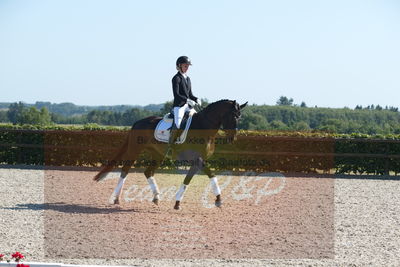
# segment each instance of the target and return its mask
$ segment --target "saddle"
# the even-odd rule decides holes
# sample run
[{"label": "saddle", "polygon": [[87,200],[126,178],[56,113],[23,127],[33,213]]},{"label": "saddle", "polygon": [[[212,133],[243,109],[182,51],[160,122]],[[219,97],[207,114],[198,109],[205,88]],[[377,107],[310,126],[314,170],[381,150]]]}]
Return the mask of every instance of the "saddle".
[{"label": "saddle", "polygon": [[[167,113],[163,118],[157,125],[154,132],[154,136],[156,140],[161,142],[168,143],[171,129],[174,122],[174,118],[173,113]],[[192,119],[193,115],[197,112],[193,109],[189,110],[191,111],[186,112],[182,121],[180,129],[182,129],[183,130],[181,135],[177,138],[176,143],[177,144],[181,144],[185,142],[187,135],[189,129],[191,124]]]}]

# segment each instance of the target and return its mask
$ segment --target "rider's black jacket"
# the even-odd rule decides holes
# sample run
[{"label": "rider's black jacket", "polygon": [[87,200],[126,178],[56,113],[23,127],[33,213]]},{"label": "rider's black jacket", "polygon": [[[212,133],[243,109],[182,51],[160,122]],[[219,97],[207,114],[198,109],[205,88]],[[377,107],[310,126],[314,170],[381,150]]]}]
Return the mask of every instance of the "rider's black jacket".
[{"label": "rider's black jacket", "polygon": [[187,103],[186,102],[188,98],[197,101],[197,97],[195,97],[192,93],[191,86],[191,82],[189,77],[185,78],[179,71],[172,79],[172,84],[174,99],[173,106],[175,107],[179,106],[180,107]]}]

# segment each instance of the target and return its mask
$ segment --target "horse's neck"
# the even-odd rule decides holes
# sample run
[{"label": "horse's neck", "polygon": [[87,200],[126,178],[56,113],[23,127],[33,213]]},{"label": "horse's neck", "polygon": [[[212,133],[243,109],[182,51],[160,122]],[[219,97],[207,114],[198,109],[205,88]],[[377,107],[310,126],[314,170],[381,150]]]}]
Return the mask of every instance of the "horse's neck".
[{"label": "horse's neck", "polygon": [[221,123],[220,114],[213,113],[212,110],[208,110],[210,111],[203,111],[195,114],[193,118],[193,122],[196,122],[196,125],[198,129],[217,130],[221,127]]}]

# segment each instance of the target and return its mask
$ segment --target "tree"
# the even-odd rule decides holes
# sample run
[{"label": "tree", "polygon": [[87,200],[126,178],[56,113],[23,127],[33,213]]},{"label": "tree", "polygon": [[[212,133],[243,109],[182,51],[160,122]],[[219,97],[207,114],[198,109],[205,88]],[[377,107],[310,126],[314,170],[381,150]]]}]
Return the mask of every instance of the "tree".
[{"label": "tree", "polygon": [[18,119],[17,123],[22,124],[45,125],[47,125],[51,124],[51,116],[47,109],[44,107],[39,110],[35,107],[31,107],[29,108],[24,108],[21,113],[21,114]]},{"label": "tree", "polygon": [[281,96],[276,103],[277,105],[284,106],[292,106],[293,104],[293,99],[291,98],[289,99],[285,96]]},{"label": "tree", "polygon": [[307,107],[306,103],[303,101],[302,100],[300,107],[304,108]]},{"label": "tree", "polygon": [[145,110],[136,108],[131,108],[133,109],[128,110],[122,114],[121,123],[123,125],[127,126],[132,125],[137,121],[146,117],[153,115],[154,114],[149,111]]},{"label": "tree", "polygon": [[342,132],[343,128],[343,124],[340,120],[330,118],[332,119],[327,119],[324,121],[322,123],[318,128],[319,130],[324,131],[335,133],[336,132]]},{"label": "tree", "polygon": [[240,119],[239,124],[239,128],[245,129],[248,130],[266,130],[268,127],[268,123],[265,118],[261,115],[254,113],[247,112],[242,115],[241,121]]},{"label": "tree", "polygon": [[8,116],[7,115],[7,111],[0,110],[0,122],[9,122]]},{"label": "tree", "polygon": [[21,102],[17,103],[10,104],[7,114],[8,120],[14,124],[32,124],[47,125],[52,123],[52,119],[51,115],[47,109],[47,108],[43,107],[39,110],[35,107],[28,108]]},{"label": "tree", "polygon": [[43,107],[40,110],[40,117],[39,124],[44,125],[48,125],[52,123],[51,116],[51,115],[48,110],[47,108]]},{"label": "tree", "polygon": [[20,119],[21,114],[22,116],[22,111],[24,110],[25,106],[22,102],[20,102],[16,103],[10,104],[7,114],[7,116],[10,122],[14,124],[17,124]]},{"label": "tree", "polygon": [[298,121],[300,122],[296,122],[293,126],[293,129],[297,131],[309,131],[310,129],[310,127],[307,122],[303,121]]},{"label": "tree", "polygon": [[87,122],[90,123],[100,123],[101,119],[101,112],[97,110],[94,110],[90,112],[87,115]]},{"label": "tree", "polygon": [[201,98],[201,108],[204,108],[208,106],[209,104],[209,102],[207,98]]},{"label": "tree", "polygon": [[163,107],[160,111],[160,114],[158,115],[163,116],[168,113],[171,112],[173,105],[173,101],[169,101],[165,102]]},{"label": "tree", "polygon": [[271,122],[270,125],[273,130],[282,130],[284,131],[289,130],[288,126],[283,122],[279,120],[275,120]]}]

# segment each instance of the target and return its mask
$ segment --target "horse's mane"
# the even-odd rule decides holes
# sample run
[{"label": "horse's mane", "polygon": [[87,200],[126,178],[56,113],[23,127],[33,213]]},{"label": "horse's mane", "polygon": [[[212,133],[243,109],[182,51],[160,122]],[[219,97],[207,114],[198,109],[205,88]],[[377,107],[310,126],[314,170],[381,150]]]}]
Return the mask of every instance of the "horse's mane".
[{"label": "horse's mane", "polygon": [[208,105],[203,109],[203,111],[207,111],[211,109],[216,105],[222,102],[232,101],[233,100],[226,99],[223,99],[219,100]]}]

